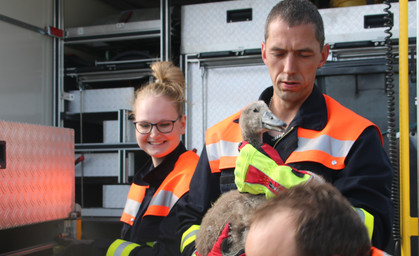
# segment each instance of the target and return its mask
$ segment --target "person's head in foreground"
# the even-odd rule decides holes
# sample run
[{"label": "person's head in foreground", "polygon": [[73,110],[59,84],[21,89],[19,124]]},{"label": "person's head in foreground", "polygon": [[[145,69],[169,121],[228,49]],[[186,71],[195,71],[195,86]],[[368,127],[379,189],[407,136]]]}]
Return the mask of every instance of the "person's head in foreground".
[{"label": "person's head in foreground", "polygon": [[355,212],[346,198],[334,187],[328,183],[322,184],[307,184],[303,186],[299,185],[281,193],[257,209],[252,217],[250,228],[247,238],[245,248],[246,256],[262,255],[268,256],[370,256],[371,247],[368,232],[359,215]]}]

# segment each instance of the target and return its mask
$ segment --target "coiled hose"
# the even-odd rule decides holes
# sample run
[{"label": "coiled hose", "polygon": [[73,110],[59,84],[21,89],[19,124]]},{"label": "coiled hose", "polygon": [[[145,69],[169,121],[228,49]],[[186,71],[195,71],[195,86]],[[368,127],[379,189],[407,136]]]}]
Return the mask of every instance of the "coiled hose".
[{"label": "coiled hose", "polygon": [[398,148],[397,144],[396,131],[395,106],[394,73],[393,69],[394,59],[391,37],[392,37],[393,17],[390,11],[391,5],[389,0],[384,0],[383,4],[387,5],[384,9],[385,14],[385,27],[387,27],[384,32],[387,34],[384,41],[386,48],[386,62],[385,81],[387,97],[387,113],[388,133],[387,133],[389,144],[389,150],[388,152],[390,161],[394,169],[394,175],[391,190],[391,199],[394,205],[394,218],[393,222],[392,233],[394,244],[394,256],[400,255],[400,214],[399,169]]}]

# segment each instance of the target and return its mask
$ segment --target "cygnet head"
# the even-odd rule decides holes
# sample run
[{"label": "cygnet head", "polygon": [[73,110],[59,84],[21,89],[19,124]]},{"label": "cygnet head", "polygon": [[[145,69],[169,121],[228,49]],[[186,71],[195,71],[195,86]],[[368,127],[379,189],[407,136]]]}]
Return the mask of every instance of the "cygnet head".
[{"label": "cygnet head", "polygon": [[278,118],[271,112],[269,108],[264,101],[257,101],[249,104],[242,112],[239,121],[239,123],[241,128],[243,140],[244,140],[255,146],[259,146],[263,144],[262,136],[264,132],[271,130],[283,132],[287,124]]}]

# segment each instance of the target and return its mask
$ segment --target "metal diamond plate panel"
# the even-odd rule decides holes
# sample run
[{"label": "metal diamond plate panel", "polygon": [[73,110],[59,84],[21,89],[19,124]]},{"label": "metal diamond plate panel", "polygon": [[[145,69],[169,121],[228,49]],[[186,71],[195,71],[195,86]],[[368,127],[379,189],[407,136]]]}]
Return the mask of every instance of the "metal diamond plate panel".
[{"label": "metal diamond plate panel", "polygon": [[191,106],[188,115],[188,148],[194,147],[200,152],[204,144],[204,140],[205,130],[220,121],[243,108],[250,102],[257,100],[259,96],[264,89],[272,84],[267,67],[263,64],[238,67],[227,67],[199,68],[199,63],[188,63],[188,84],[189,90],[188,101]]},{"label": "metal diamond plate panel", "polygon": [[74,176],[74,132],[70,129],[0,121],[0,141],[5,141],[5,151],[6,169],[0,169],[0,229],[4,229],[47,221],[67,218],[73,209],[75,199]]}]

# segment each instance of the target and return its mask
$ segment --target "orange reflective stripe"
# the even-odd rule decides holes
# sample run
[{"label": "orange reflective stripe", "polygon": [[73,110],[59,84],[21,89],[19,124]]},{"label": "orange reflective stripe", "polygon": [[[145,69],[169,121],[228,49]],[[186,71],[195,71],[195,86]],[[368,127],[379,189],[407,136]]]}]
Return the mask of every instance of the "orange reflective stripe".
[{"label": "orange reflective stripe", "polygon": [[[298,128],[298,147],[289,157],[286,161],[286,164],[295,162],[308,161],[316,162],[322,164],[331,169],[339,170],[345,167],[345,160],[347,155],[355,142],[361,134],[368,126],[375,126],[382,140],[378,127],[368,120],[358,115],[352,111],[344,107],[336,101],[328,96],[324,95],[327,107],[328,115],[328,122],[322,131],[318,131]],[[345,129],[350,126],[352,129]]]},{"label": "orange reflective stripe", "polygon": [[[382,145],[383,141],[381,133],[378,127],[373,123],[369,120],[357,114],[351,110],[343,106],[331,97],[324,95],[328,109],[329,121],[332,114],[334,120],[333,127],[331,127],[327,130],[329,135],[336,139],[345,140],[345,139],[352,140],[350,139],[356,140],[367,127],[371,126],[375,127],[380,138]],[[348,133],[342,133],[342,130],[344,130]],[[347,129],[348,125],[352,129]]]},{"label": "orange reflective stripe", "polygon": [[331,169],[343,169],[345,166],[344,162],[347,154],[355,141],[342,141],[336,140],[326,135],[324,135],[321,137],[310,139],[299,137],[298,147],[290,156],[285,163],[298,162],[300,158],[303,161],[309,161],[318,162],[322,164]]},{"label": "orange reflective stripe", "polygon": [[[236,164],[236,161],[238,154],[237,152],[237,156],[232,157],[230,156],[226,156],[221,159],[220,160],[219,168],[222,169],[230,168],[234,168]],[[238,146],[237,147],[238,149]]]},{"label": "orange reflective stripe", "polygon": [[140,186],[133,183],[132,183],[128,194],[126,203],[120,220],[130,225],[133,225],[135,218],[136,215],[145,195],[146,189],[150,186]]},{"label": "orange reflective stripe", "polygon": [[[241,109],[240,111],[228,117],[222,121],[207,129],[206,136],[206,145],[211,144],[219,142],[220,140],[236,142],[240,142],[242,140],[240,127],[238,121],[236,122],[234,121],[239,119],[241,113]],[[219,131],[223,131],[222,133]]]},{"label": "orange reflective stripe", "polygon": [[[120,219],[121,221],[126,223],[130,225],[133,225],[135,219],[135,215],[136,214],[132,215],[126,212],[125,207],[124,210],[122,214]],[[140,207],[138,207],[137,212],[139,208]]]},{"label": "orange reflective stripe", "polygon": [[189,189],[190,180],[195,170],[199,158],[197,154],[191,151],[187,151],[180,156],[178,160],[175,164],[174,168],[170,174],[169,174],[158,189],[161,190],[171,191],[179,198],[183,196]]},{"label": "orange reflective stripe", "polygon": [[241,111],[240,111],[218,123],[207,130],[206,135],[206,150],[208,158],[212,173],[216,173],[221,171],[221,169],[230,168],[234,168],[236,159],[238,155],[238,144],[242,141],[241,130],[238,122],[234,122],[240,117]]},{"label": "orange reflective stripe", "polygon": [[390,255],[386,253],[381,250],[374,247],[372,247],[371,250],[371,256],[388,256]]},{"label": "orange reflective stripe", "polygon": [[146,188],[150,187],[148,186],[140,186],[135,184],[131,184],[133,185],[131,186],[127,197],[130,199],[140,202],[141,202],[145,194]]},{"label": "orange reflective stripe", "polygon": [[234,142],[220,141],[220,142],[208,145],[206,147],[207,154],[211,169],[213,173],[218,172],[222,169],[229,168],[234,168],[236,159],[238,155],[238,147],[240,142]]},{"label": "orange reflective stripe", "polygon": [[209,161],[209,165],[212,173],[222,172],[221,171],[219,168],[220,160],[218,159],[216,160]]},{"label": "orange reflective stripe", "polygon": [[[191,151],[185,151],[179,158],[175,164],[174,168],[162,183],[152,198],[145,214],[143,215],[167,216],[171,209],[176,203],[180,197],[184,195],[189,189],[189,184],[196,166],[199,158],[197,154]],[[140,207],[145,195],[146,189],[150,186],[141,186],[133,183],[130,188],[126,204],[120,220],[131,225],[134,223],[135,217]]]},{"label": "orange reflective stripe", "polygon": [[[289,157],[286,161],[285,164],[307,161],[317,162],[331,169],[339,170],[345,167],[345,159],[353,145],[358,138],[367,127],[371,126],[375,127],[382,141],[381,134],[378,127],[368,120],[358,115],[349,109],[344,107],[336,101],[325,94],[324,96],[326,103],[329,120],[324,129],[320,131],[298,128],[297,132],[298,136],[298,147]],[[218,123],[207,130],[206,137],[206,149],[210,167],[212,173],[221,172],[222,169],[230,168],[234,168],[238,152],[237,147],[242,140],[240,126],[235,120],[239,119],[241,111],[233,115]],[[351,130],[346,128],[351,126]]]},{"label": "orange reflective stripe", "polygon": [[158,189],[155,193],[144,215],[161,216],[167,216],[172,208],[183,195],[189,191],[189,185],[197,164],[199,158],[197,154],[191,151],[187,151],[180,156],[178,160],[175,164],[174,168],[164,180]]},{"label": "orange reflective stripe", "polygon": [[156,205],[150,205],[147,210],[144,216],[148,215],[153,216],[159,216],[163,217],[168,215],[170,211],[170,208],[166,206]]}]

